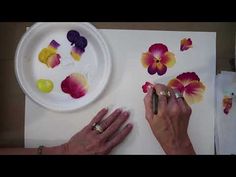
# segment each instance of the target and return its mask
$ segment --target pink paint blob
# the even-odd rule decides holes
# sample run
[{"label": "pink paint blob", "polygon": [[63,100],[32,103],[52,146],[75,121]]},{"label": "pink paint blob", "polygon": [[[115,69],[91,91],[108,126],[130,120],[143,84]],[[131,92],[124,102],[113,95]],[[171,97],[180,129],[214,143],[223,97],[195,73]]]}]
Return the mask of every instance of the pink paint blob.
[{"label": "pink paint blob", "polygon": [[68,76],[63,80],[61,84],[61,88],[64,93],[70,94],[70,96],[76,99],[83,97],[87,93],[88,89],[88,83],[86,79],[82,74],[78,73],[74,73]]}]

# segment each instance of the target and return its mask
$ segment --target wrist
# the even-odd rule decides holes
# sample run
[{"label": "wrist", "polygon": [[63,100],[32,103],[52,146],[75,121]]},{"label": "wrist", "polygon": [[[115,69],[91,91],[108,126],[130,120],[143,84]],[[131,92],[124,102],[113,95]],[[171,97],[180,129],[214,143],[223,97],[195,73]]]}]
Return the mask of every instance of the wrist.
[{"label": "wrist", "polygon": [[43,147],[42,151],[42,155],[64,155],[66,153],[65,146],[63,143],[62,145],[50,147]]},{"label": "wrist", "polygon": [[186,138],[185,140],[180,143],[178,143],[174,145],[169,148],[166,149],[166,154],[169,155],[196,155],[196,154],[193,147],[191,142],[189,138]]}]

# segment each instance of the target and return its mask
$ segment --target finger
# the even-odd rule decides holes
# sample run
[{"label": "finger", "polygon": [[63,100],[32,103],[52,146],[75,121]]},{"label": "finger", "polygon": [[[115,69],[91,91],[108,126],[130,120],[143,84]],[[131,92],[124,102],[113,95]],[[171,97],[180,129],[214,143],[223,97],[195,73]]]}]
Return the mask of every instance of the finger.
[{"label": "finger", "polygon": [[167,106],[167,96],[161,95],[160,92],[162,91],[166,91],[169,89],[164,85],[160,84],[156,84],[155,86],[154,84],[154,87],[158,96],[158,113],[163,113],[165,109]]},{"label": "finger", "polygon": [[177,101],[183,113],[187,113],[191,114],[191,108],[187,103],[183,97],[182,98],[178,98]]},{"label": "finger", "polygon": [[108,111],[108,109],[106,108],[104,108],[97,113],[97,114],[88,125],[90,127],[92,127],[94,123],[99,123],[107,113]]},{"label": "finger", "polygon": [[104,130],[110,126],[121,113],[123,111],[120,109],[116,109],[113,113],[100,123],[100,125],[102,128]]},{"label": "finger", "polygon": [[107,139],[115,133],[123,124],[128,118],[129,116],[129,112],[125,111],[126,112],[121,113],[111,125],[101,134],[100,135],[103,140],[106,140]]},{"label": "finger", "polygon": [[121,131],[110,140],[106,143],[106,148],[110,150],[112,150],[112,149],[123,141],[131,131],[133,127],[132,124],[127,124]]},{"label": "finger", "polygon": [[178,101],[176,98],[174,90],[172,88],[168,88],[168,89],[170,93],[170,98],[168,100],[168,105],[170,105],[170,106],[174,104],[178,104],[177,100]]},{"label": "finger", "polygon": [[152,120],[153,116],[152,103],[152,95],[153,89],[151,88],[149,89],[148,90],[148,91],[145,97],[144,98],[145,112],[145,116],[148,121]]}]

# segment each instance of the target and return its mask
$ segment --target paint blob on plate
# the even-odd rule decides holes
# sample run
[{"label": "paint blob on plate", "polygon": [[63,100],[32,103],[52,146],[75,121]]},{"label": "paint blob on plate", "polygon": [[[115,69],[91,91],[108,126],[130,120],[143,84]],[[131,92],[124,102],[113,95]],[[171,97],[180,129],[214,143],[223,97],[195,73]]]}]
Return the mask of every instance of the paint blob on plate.
[{"label": "paint blob on plate", "polygon": [[43,79],[38,79],[36,84],[38,89],[39,90],[44,93],[48,93],[52,91],[54,86],[52,81],[51,80]]},{"label": "paint blob on plate", "polygon": [[79,73],[72,73],[63,80],[61,84],[61,88],[63,92],[68,94],[73,98],[77,99],[82,97],[87,94],[88,88],[88,84],[87,80],[84,75],[83,75]]}]

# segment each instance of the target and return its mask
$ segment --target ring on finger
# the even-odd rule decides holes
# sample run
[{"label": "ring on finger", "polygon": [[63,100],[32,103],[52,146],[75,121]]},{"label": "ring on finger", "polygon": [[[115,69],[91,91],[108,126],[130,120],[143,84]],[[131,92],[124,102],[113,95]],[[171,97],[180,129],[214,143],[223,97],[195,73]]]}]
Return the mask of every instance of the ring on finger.
[{"label": "ring on finger", "polygon": [[103,129],[99,124],[95,123],[92,125],[92,129],[97,131],[99,134],[103,133],[104,130]]},{"label": "ring on finger", "polygon": [[160,95],[168,97],[172,96],[171,95],[170,91],[160,91],[159,94]]},{"label": "ring on finger", "polygon": [[180,98],[184,98],[182,93],[178,91],[175,91],[175,95],[176,99]]}]

